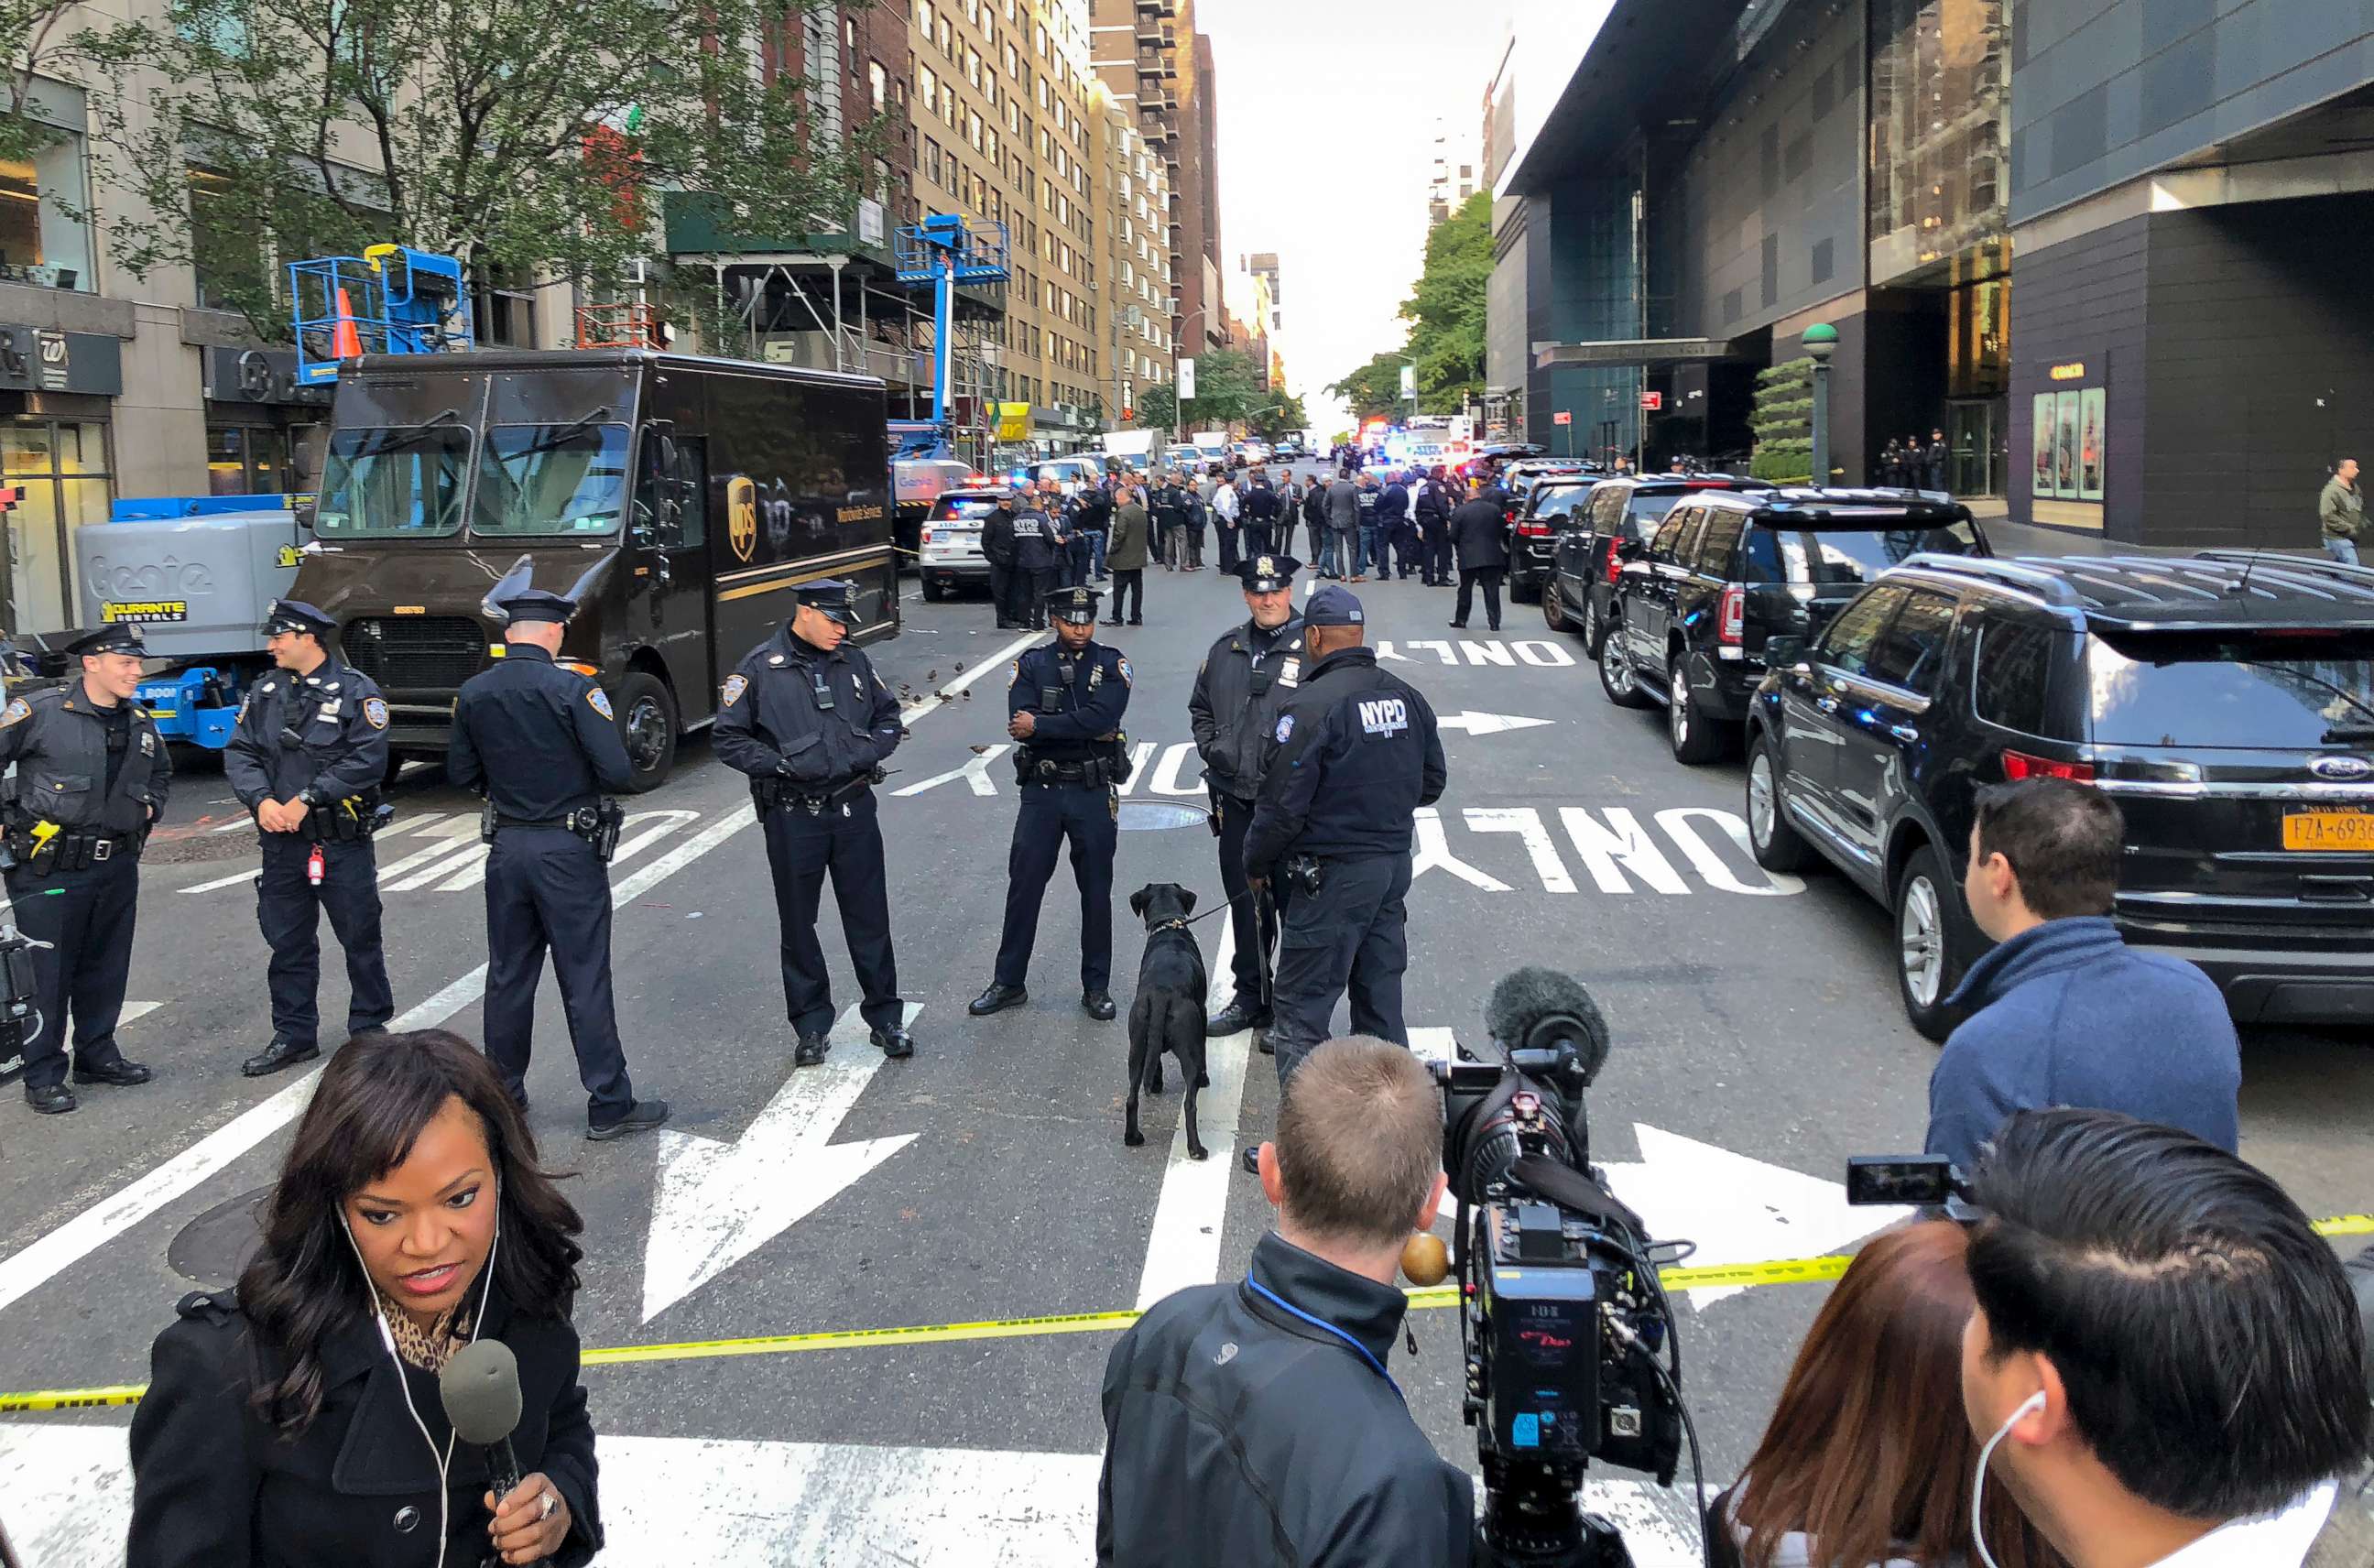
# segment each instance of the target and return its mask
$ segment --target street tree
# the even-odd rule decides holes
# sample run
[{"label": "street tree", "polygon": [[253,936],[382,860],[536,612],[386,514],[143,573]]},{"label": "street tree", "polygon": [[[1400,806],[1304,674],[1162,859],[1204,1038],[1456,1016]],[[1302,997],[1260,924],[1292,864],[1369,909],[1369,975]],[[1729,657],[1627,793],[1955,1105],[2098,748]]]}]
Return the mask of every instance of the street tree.
[{"label": "street tree", "polygon": [[109,228],[113,256],[135,276],[171,263],[200,265],[210,302],[241,312],[267,337],[288,334],[276,263],[389,241],[464,258],[474,277],[519,286],[565,277],[603,290],[658,252],[657,192],[716,193],[739,234],[792,236],[847,223],[871,154],[871,133],[818,124],[805,76],[781,65],[818,0],[704,0],[699,8],[617,0],[168,0],[127,21],[82,32],[76,42],[94,81],[139,82],[130,68],[147,66],[153,88],[92,93],[100,177],[132,197]]},{"label": "street tree", "polygon": [[1489,193],[1479,192],[1429,232],[1422,273],[1397,313],[1408,325],[1401,347],[1382,352],[1327,389],[1348,403],[1357,418],[1399,417],[1415,411],[1402,392],[1402,368],[1413,367],[1418,410],[1449,412],[1479,398],[1485,389],[1486,319],[1493,263]]},{"label": "street tree", "polygon": [[1381,353],[1326,389],[1347,403],[1357,422],[1406,412],[1407,405],[1401,394],[1402,367],[1410,362],[1404,353],[1397,350]]},{"label": "street tree", "polygon": [[66,25],[68,14],[76,9],[75,0],[0,0],[0,54],[11,63],[5,97],[0,97],[0,157],[14,161],[29,161],[33,154],[54,140],[56,133],[36,113],[33,100],[35,77],[52,68],[55,61],[71,51],[73,29]]},{"label": "street tree", "polygon": [[1309,417],[1300,395],[1278,394],[1270,405],[1255,412],[1248,421],[1250,430],[1257,438],[1266,442],[1275,442],[1289,432],[1300,432],[1309,427]]},{"label": "street tree", "polygon": [[1153,428],[1197,430],[1221,429],[1252,419],[1265,404],[1275,400],[1264,385],[1265,372],[1257,357],[1247,349],[1222,348],[1196,356],[1196,396],[1182,403],[1177,398],[1175,383],[1147,388],[1139,396],[1140,421]]}]

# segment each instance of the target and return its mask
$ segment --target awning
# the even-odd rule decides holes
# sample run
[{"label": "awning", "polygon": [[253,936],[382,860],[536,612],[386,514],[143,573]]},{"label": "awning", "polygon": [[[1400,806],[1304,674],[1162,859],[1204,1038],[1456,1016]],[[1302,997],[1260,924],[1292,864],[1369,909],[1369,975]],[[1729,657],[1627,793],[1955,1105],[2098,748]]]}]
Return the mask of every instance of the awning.
[{"label": "awning", "polygon": [[1536,343],[1532,346],[1534,368],[1650,366],[1724,360],[1747,357],[1736,352],[1731,340],[1693,337],[1665,339],[1603,340],[1575,343]]}]

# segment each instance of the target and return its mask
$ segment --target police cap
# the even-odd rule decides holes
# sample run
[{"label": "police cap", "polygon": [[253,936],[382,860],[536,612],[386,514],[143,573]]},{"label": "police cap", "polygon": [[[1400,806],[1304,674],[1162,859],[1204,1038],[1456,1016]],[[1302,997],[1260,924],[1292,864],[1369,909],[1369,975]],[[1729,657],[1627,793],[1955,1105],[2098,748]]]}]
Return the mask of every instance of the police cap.
[{"label": "police cap", "polygon": [[855,624],[856,611],[851,599],[853,584],[844,580],[821,579],[801,584],[795,591],[799,606],[812,608],[845,627]]},{"label": "police cap", "polygon": [[1261,554],[1248,558],[1240,565],[1239,572],[1244,590],[1249,593],[1268,593],[1288,588],[1293,575],[1302,564],[1288,555]]},{"label": "police cap", "polygon": [[1364,611],[1359,600],[1346,589],[1334,584],[1326,584],[1319,587],[1307,603],[1304,612],[1305,625],[1312,627],[1362,626],[1365,620]]},{"label": "police cap", "polygon": [[1074,623],[1093,625],[1098,619],[1097,612],[1101,595],[1098,590],[1083,586],[1057,590],[1045,596],[1050,617],[1053,619]]},{"label": "police cap", "polygon": [[75,635],[65,645],[64,651],[70,655],[88,656],[108,654],[126,654],[145,657],[146,652],[144,637],[140,626],[133,623],[112,623]]},{"label": "police cap", "polygon": [[291,599],[275,599],[259,629],[266,638],[285,633],[310,633],[319,638],[324,638],[336,628],[335,620],[314,606]]},{"label": "police cap", "polygon": [[515,591],[492,604],[504,614],[508,623],[514,625],[534,622],[568,623],[577,607],[575,599],[531,587]]}]

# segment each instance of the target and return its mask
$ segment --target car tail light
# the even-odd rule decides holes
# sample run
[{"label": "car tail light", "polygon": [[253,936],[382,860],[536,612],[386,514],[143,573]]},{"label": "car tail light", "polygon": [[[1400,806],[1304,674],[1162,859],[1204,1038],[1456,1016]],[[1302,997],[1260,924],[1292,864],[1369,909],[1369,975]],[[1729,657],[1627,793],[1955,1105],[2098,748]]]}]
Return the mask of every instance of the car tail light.
[{"label": "car tail light", "polygon": [[1620,547],[1616,542],[1611,541],[1606,548],[1604,580],[1607,584],[1612,586],[1619,581],[1623,562]]},{"label": "car tail light", "polygon": [[2052,777],[2090,784],[2096,780],[2096,769],[2091,762],[2061,760],[2007,749],[2001,754],[2006,781],[2016,782],[2030,778]]},{"label": "car tail light", "polygon": [[1550,536],[1553,530],[1546,521],[1535,519],[1525,519],[1518,522],[1516,531],[1520,536],[1529,537],[1545,537]]},{"label": "car tail light", "polygon": [[1745,589],[1737,584],[1723,589],[1719,606],[1719,641],[1722,644],[1736,646],[1742,643],[1744,637],[1745,607]]}]

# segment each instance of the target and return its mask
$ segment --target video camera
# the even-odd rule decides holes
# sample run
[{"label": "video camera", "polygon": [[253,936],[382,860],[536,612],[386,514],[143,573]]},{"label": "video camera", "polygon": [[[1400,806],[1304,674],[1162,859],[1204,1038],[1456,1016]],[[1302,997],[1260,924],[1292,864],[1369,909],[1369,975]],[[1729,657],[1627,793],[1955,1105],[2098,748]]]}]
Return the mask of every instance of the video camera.
[{"label": "video camera", "polygon": [[12,925],[0,925],[0,1084],[22,1073],[26,1046],[38,1037],[44,1022],[39,1008],[33,950],[52,945],[26,937]]},{"label": "video camera", "polygon": [[1628,1568],[1631,1561],[1614,1525],[1580,1510],[1578,1495],[1588,1462],[1596,1459],[1673,1481],[1688,1419],[1680,1400],[1678,1345],[1646,1227],[1591,1168],[1584,1094],[1609,1053],[1608,1026],[1583,985],[1556,972],[1526,967],[1502,978],[1485,1009],[1498,1062],[1477,1062],[1466,1052],[1433,1068],[1445,1100],[1444,1166],[1458,1206],[1456,1247],[1468,1423],[1475,1427],[1486,1494],[1484,1544],[1498,1563]]}]

